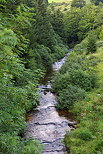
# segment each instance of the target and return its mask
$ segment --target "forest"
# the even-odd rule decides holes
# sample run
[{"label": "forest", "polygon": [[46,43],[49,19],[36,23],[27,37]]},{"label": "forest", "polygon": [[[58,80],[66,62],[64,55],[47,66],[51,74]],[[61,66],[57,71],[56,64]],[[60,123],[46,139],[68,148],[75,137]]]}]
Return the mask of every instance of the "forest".
[{"label": "forest", "polygon": [[[38,141],[30,139],[26,141],[21,135],[26,126],[25,115],[31,109],[39,104],[39,100],[38,87],[40,83],[40,79],[44,77],[45,73],[49,70],[54,62],[65,56],[65,55],[71,47],[73,50],[65,63],[59,72],[55,75],[52,90],[57,95],[58,103],[56,107],[59,109],[65,109],[74,113],[77,122],[76,129],[67,134],[66,135],[64,141],[67,148],[70,154],[103,154],[103,53],[102,55],[103,47],[103,0],[93,0],[89,1],[79,0],[73,0],[71,3],[67,2],[62,3],[56,2],[50,3],[46,0],[0,0],[0,74],[0,154],[42,154],[42,144]],[[62,9],[59,8],[61,5]]]}]

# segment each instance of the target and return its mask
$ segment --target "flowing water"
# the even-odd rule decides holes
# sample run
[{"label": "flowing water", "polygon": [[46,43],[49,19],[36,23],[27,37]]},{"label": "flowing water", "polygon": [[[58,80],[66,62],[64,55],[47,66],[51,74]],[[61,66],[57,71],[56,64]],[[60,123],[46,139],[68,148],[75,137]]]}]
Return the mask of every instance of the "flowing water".
[{"label": "flowing water", "polygon": [[65,63],[66,59],[69,54],[66,55],[66,56],[59,61],[54,63],[52,68],[54,69],[51,71],[50,71],[49,75],[47,74],[44,80],[45,85],[40,85],[42,86],[38,87],[42,89],[39,91],[41,95],[40,102],[39,106],[28,114],[27,117],[27,127],[25,133],[25,138],[28,138],[32,136],[34,139],[38,139],[40,142],[44,144],[44,148],[42,152],[42,154],[63,154],[66,152],[66,148],[63,142],[64,137],[66,133],[66,132],[71,130],[71,127],[68,125],[72,122],[69,121],[69,117],[65,115],[68,115],[66,111],[57,111],[55,107],[55,104],[57,104],[56,97],[51,91],[50,93],[51,85],[52,73],[59,70],[64,63]]}]

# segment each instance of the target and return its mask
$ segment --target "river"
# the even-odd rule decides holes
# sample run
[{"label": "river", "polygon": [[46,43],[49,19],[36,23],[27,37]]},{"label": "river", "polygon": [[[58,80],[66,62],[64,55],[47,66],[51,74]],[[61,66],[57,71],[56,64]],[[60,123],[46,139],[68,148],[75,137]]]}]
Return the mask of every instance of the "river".
[{"label": "river", "polygon": [[44,148],[42,152],[42,154],[63,154],[66,152],[66,148],[63,142],[64,137],[66,133],[72,129],[73,128],[68,125],[72,124],[72,120],[71,115],[69,118],[69,112],[68,115],[66,111],[57,111],[55,107],[55,106],[57,103],[56,96],[51,91],[50,93],[51,86],[51,82],[53,74],[53,72],[59,71],[62,66],[65,62],[69,54],[69,52],[65,57],[58,61],[53,64],[52,69],[45,77],[43,83],[45,83],[38,88],[42,89],[39,91],[41,95],[40,99],[40,103],[38,107],[32,111],[27,115],[27,127],[25,131],[25,138],[33,137],[34,139],[38,139],[43,145],[44,143]]}]

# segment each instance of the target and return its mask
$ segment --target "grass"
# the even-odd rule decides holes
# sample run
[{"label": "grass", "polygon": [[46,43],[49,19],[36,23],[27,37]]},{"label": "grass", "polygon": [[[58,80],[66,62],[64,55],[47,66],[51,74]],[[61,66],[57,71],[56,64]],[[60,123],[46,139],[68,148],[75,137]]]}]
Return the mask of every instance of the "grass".
[{"label": "grass", "polygon": [[71,1],[72,0],[49,0],[49,3],[53,2],[60,3],[64,2],[67,3]]},{"label": "grass", "polygon": [[66,135],[65,140],[66,145],[70,150],[70,154],[102,154],[103,150],[103,47],[102,47],[98,49],[97,52],[87,56],[93,58],[94,57],[98,59],[99,59],[97,66],[94,69],[94,67],[92,68],[96,71],[97,81],[97,87],[91,91],[87,93],[87,95],[85,99],[76,103],[73,108],[73,112],[77,115],[77,120],[78,122],[77,129]]},{"label": "grass", "polygon": [[[69,3],[70,4],[72,0],[49,0],[49,3],[55,2],[56,3],[64,3],[62,2]],[[90,0],[85,0],[87,4],[90,3]]]},{"label": "grass", "polygon": [[59,9],[60,11],[64,12],[70,9],[71,3],[72,0],[49,0],[49,3],[53,3],[52,2],[56,3],[55,5],[54,3],[55,9]]}]

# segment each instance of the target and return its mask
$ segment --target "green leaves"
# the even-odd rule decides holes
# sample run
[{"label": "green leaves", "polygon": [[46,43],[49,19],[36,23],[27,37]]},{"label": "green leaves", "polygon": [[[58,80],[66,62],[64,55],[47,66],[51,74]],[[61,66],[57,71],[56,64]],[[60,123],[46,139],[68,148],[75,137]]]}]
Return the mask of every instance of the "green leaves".
[{"label": "green leaves", "polygon": [[87,49],[88,53],[92,53],[96,52],[96,48],[97,50],[96,45],[96,36],[92,33],[90,34],[89,34],[88,38]]},{"label": "green leaves", "polygon": [[83,7],[87,4],[86,3],[84,0],[73,0],[71,4],[72,7],[82,8]]},{"label": "green leaves", "polygon": [[[35,147],[30,150],[30,146],[34,144],[34,142],[28,143],[27,145],[23,145],[22,150],[21,147],[22,141],[19,140],[21,139],[17,136],[25,127],[25,119],[24,114],[25,116],[26,111],[30,110],[32,106],[37,106],[38,102],[38,96],[36,87],[38,86],[37,81],[40,76],[40,71],[38,70],[33,73],[30,69],[26,69],[23,63],[20,59],[18,55],[14,52],[16,48],[15,48],[18,43],[19,40],[16,34],[10,29],[4,28],[2,25],[0,28],[0,50],[1,48],[0,57],[0,79],[1,77],[0,84],[0,134],[0,152],[3,153],[13,154],[16,153],[16,154],[21,153],[26,153],[30,153],[34,151],[37,151],[37,154],[39,154],[40,150],[39,149],[39,143],[37,149]],[[27,150],[29,147],[29,151]],[[25,148],[25,152],[23,152],[24,150]]]},{"label": "green leaves", "polygon": [[31,109],[32,107],[36,107],[38,104],[39,95],[37,92],[38,82],[43,75],[44,75],[43,71],[51,67],[52,64],[55,59],[60,58],[64,55],[67,50],[64,46],[60,38],[55,32],[50,22],[49,18],[47,14],[47,9],[44,1],[24,0],[1,0],[0,7],[0,21],[1,25],[0,26],[0,129],[0,153],[9,154],[41,154],[42,147],[39,142],[31,139],[27,140],[22,139],[19,135],[24,129],[26,125],[25,120],[25,113]]},{"label": "green leaves", "polygon": [[6,45],[11,46],[11,47],[16,45],[17,43],[17,38],[13,31],[12,30],[8,30],[6,27],[4,30],[0,30],[0,42],[5,44]]},{"label": "green leaves", "polygon": [[57,74],[54,79],[55,83],[54,81],[53,88],[54,92],[56,92],[58,96],[58,103],[57,107],[62,108],[70,108],[77,102],[85,98],[85,95],[86,91],[89,91],[96,86],[96,79],[93,70],[91,75],[91,70],[88,68],[91,62],[88,58],[88,62],[87,64],[87,59],[82,57],[77,56],[75,53],[71,53],[67,61],[63,66],[60,71],[60,73],[57,73]]},{"label": "green leaves", "polygon": [[63,88],[60,92],[59,90],[59,94],[58,98],[59,104],[57,104],[57,108],[58,107],[61,109],[66,109],[64,108],[69,109],[72,107],[73,107],[74,103],[77,101],[79,101],[83,99],[84,97],[85,99],[85,91],[80,88],[76,87],[78,86],[73,86],[69,84],[69,86],[68,84],[64,90]]},{"label": "green leaves", "polygon": [[32,139],[28,139],[30,140],[26,141],[22,139],[22,141],[20,141],[20,137],[16,136],[14,135],[16,134],[12,134],[6,133],[4,135],[3,133],[1,137],[0,135],[0,145],[1,149],[0,147],[0,152],[2,152],[6,154],[15,154],[13,153],[17,154],[21,153],[22,154],[30,154],[34,153],[37,154],[41,154],[42,149],[42,145],[38,142],[40,141],[35,141]]},{"label": "green leaves", "polygon": [[[92,4],[88,4],[83,7],[80,5],[82,5],[82,2],[77,1],[77,2],[74,0],[74,2],[72,2],[75,7],[73,7],[66,13],[65,14],[63,18],[64,20],[64,28],[65,30],[68,43],[76,42],[77,41],[81,41],[86,37],[87,37],[89,31],[93,30],[103,25],[103,19],[102,21],[103,11],[103,7],[102,5],[98,6],[96,6]],[[77,9],[76,7],[77,4]],[[80,8],[81,7],[81,10]]]}]

